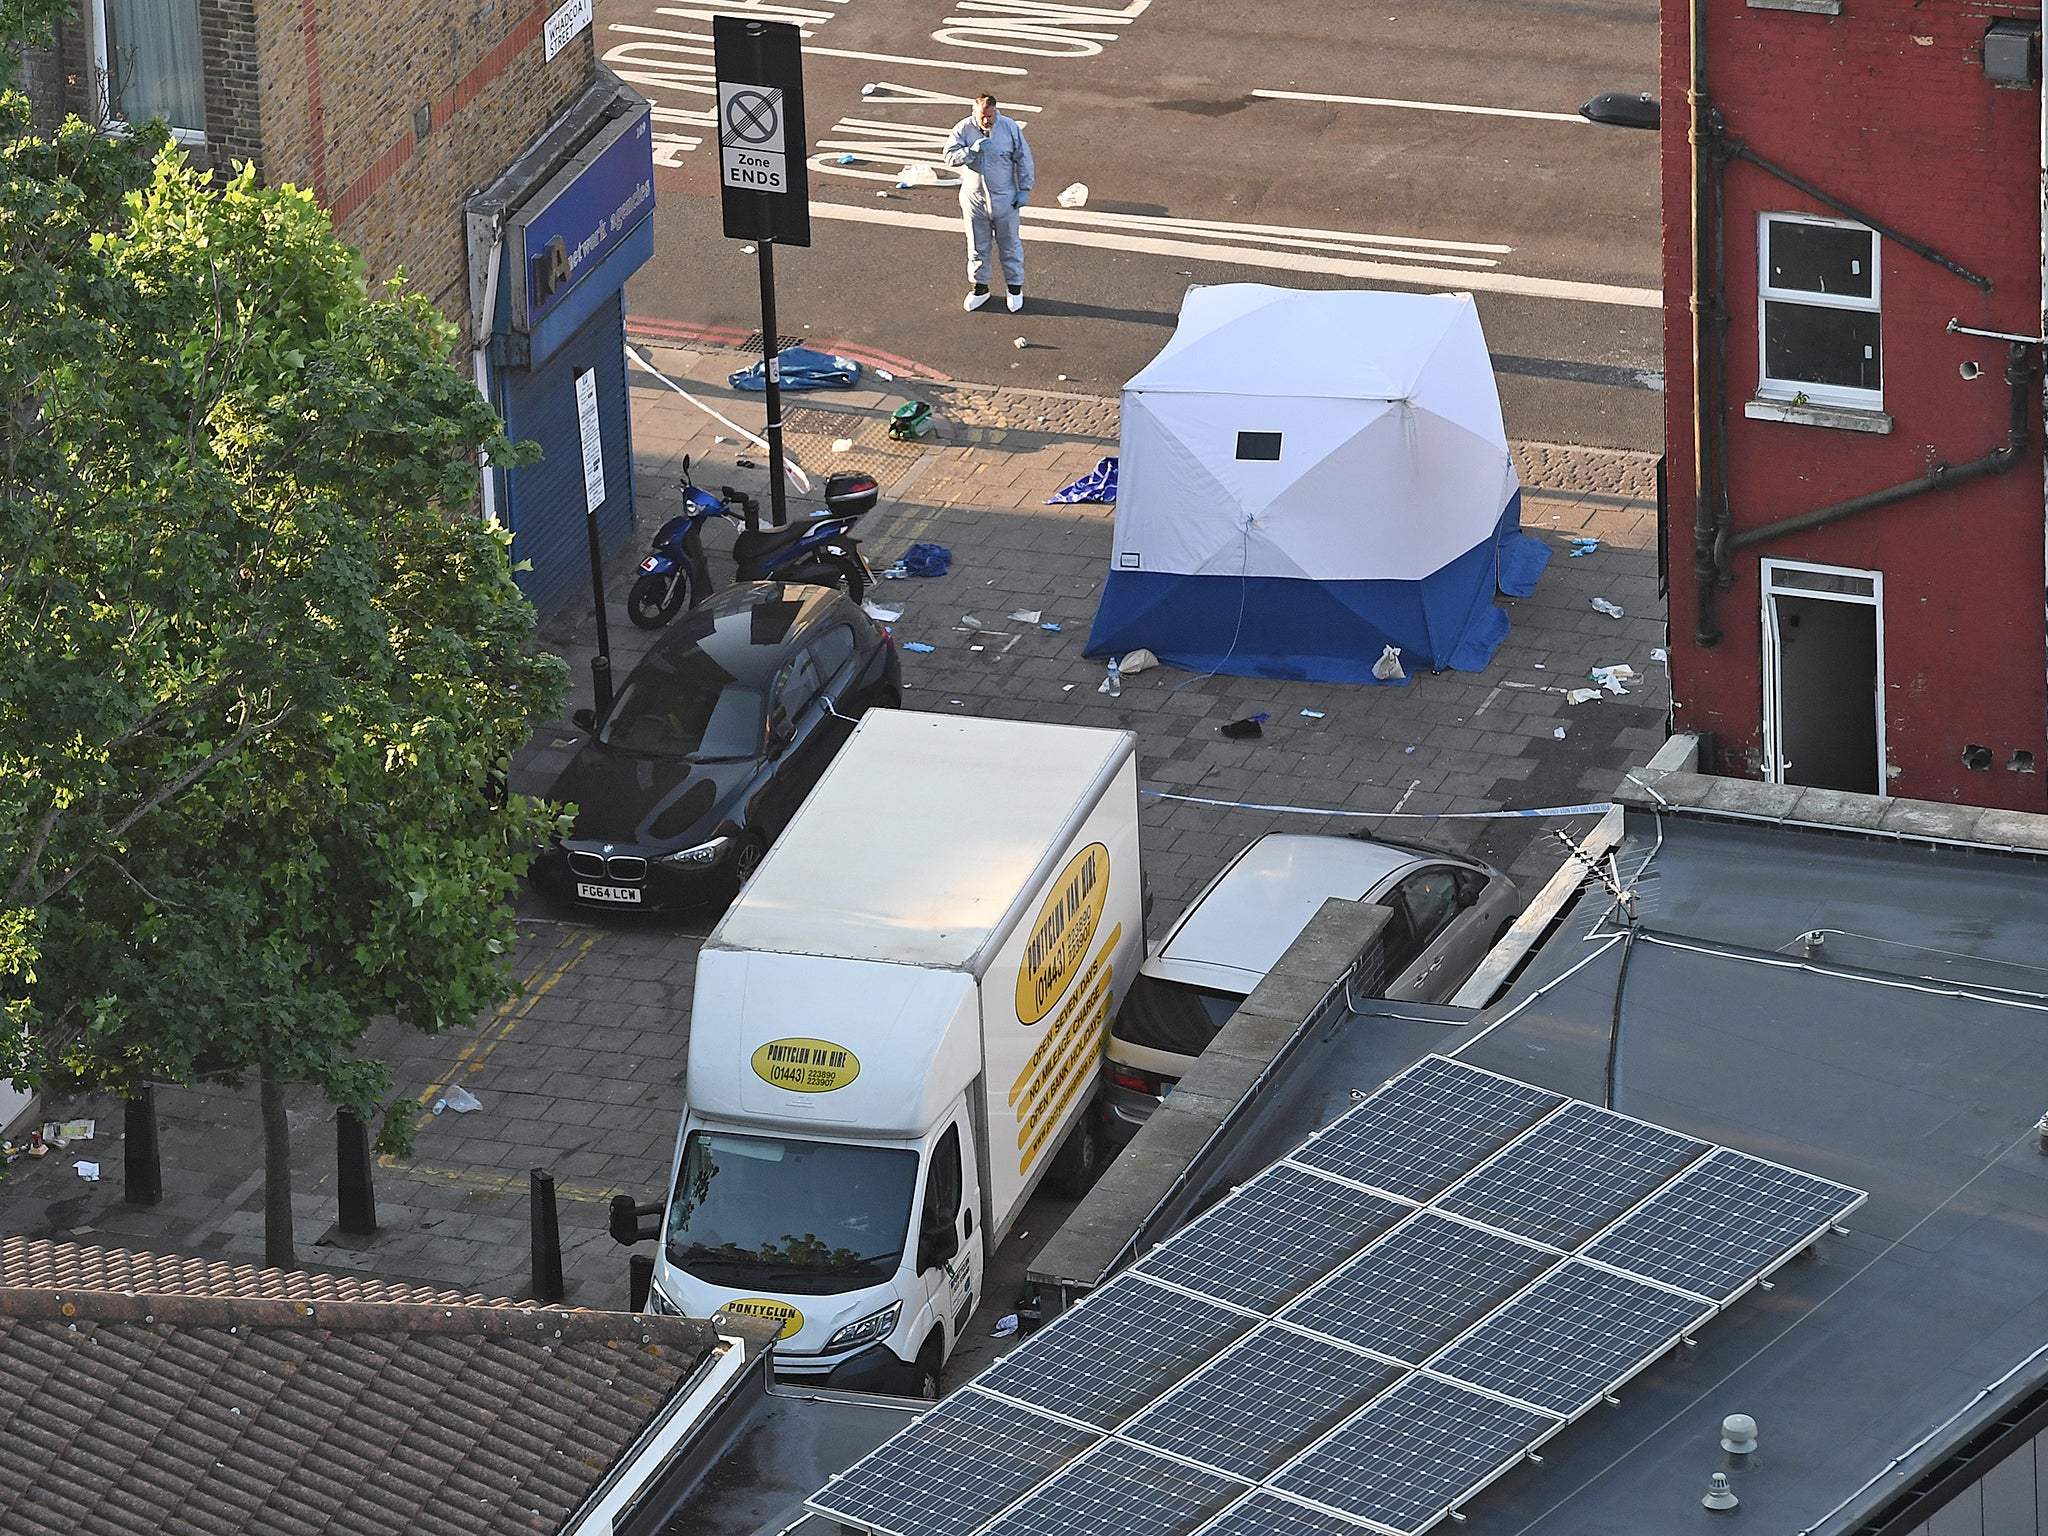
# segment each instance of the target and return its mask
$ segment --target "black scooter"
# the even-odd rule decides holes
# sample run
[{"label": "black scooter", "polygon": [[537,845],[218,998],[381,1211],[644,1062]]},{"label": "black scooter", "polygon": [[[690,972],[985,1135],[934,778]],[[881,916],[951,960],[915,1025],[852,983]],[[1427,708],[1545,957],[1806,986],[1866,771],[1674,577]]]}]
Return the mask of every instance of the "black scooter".
[{"label": "black scooter", "polygon": [[757,505],[751,496],[726,485],[715,495],[693,485],[688,456],[682,461],[685,512],[667,521],[658,531],[627,599],[628,615],[639,628],[659,628],[686,607],[698,607],[714,588],[702,540],[703,527],[713,518],[722,518],[739,530],[734,545],[737,581],[772,580],[837,587],[858,603],[876,580],[852,531],[854,523],[878,504],[879,484],[871,474],[832,475],[825,485],[825,508],[777,528],[750,534],[745,528]]}]

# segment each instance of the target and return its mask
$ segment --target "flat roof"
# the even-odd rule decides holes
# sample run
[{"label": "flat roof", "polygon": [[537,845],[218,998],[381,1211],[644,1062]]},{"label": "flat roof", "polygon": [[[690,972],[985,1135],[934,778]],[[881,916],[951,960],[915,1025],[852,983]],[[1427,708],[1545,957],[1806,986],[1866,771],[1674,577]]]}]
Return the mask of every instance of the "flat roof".
[{"label": "flat roof", "polygon": [[1590,1413],[1465,1507],[1467,1536],[1570,1536],[1726,1530],[1698,1501],[1723,1462],[1718,1425],[1731,1412],[1757,1419],[1761,1451],[1736,1480],[1744,1517],[1784,1536],[1852,1532],[1998,1411],[2048,1379],[2048,1157],[2036,1150],[2035,1123],[2048,1108],[2048,867],[2028,856],[1818,832],[1711,824],[1630,811],[1617,865],[1639,894],[1638,937],[1624,945],[1598,885],[1582,895],[1502,1002],[1476,1017],[1385,1002],[1365,1005],[1369,1020],[1298,1054],[1274,1109],[1184,1197],[1188,1209],[1267,1164],[1415,1058],[1434,1050],[1870,1191],[1847,1231],[1791,1263],[1619,1393],[1619,1405]]},{"label": "flat roof", "polygon": [[1064,848],[1065,839],[1135,750],[1135,735],[1125,731],[879,709],[869,711],[707,942],[711,945],[943,967],[965,967],[1001,931],[1010,912],[1030,895],[1037,872]]}]

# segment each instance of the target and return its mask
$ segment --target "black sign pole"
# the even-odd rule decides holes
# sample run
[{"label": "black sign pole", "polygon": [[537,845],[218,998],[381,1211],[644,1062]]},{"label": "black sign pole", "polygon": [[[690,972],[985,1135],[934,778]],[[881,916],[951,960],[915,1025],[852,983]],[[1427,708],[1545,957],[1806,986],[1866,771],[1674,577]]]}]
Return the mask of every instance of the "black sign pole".
[{"label": "black sign pole", "polygon": [[[774,288],[774,245],[810,246],[802,89],[801,31],[794,25],[723,14],[713,17],[715,68],[720,98],[721,190],[725,237],[754,240],[757,246],[762,314],[762,338],[772,526],[787,525],[786,468],[781,415],[778,326]],[[748,511],[748,528],[758,532],[758,514]]]},{"label": "black sign pole", "polygon": [[[783,431],[781,415],[779,369],[779,340],[775,301],[773,260],[774,240],[765,236],[757,244],[761,294],[765,389],[766,430],[770,484],[771,525],[779,529],[787,525]],[[757,521],[750,511],[750,528]]]},{"label": "black sign pole", "polygon": [[589,505],[586,493],[587,538],[593,586],[593,602],[596,621],[597,651],[591,661],[596,714],[601,718],[609,711],[613,698],[607,612],[604,591],[601,547],[597,508]]}]

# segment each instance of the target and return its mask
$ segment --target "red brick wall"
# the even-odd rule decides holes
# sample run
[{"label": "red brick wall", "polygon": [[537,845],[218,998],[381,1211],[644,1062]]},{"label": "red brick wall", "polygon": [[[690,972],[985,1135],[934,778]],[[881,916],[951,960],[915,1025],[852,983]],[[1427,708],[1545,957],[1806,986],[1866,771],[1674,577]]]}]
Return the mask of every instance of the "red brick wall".
[{"label": "red brick wall", "polygon": [[[1744,418],[1757,384],[1757,215],[1768,210],[1837,215],[1753,166],[1735,160],[1726,171],[1728,486],[1737,531],[1924,475],[1933,463],[1973,461],[2006,441],[2010,404],[2003,343],[1944,334],[1951,316],[1979,328],[2040,335],[2039,92],[1995,89],[1982,73],[1981,39],[1991,17],[2039,11],[1926,5],[1913,0],[1847,0],[1840,16],[1751,8],[1740,0],[1709,0],[1709,90],[1731,133],[1766,158],[1995,282],[1990,295],[1887,240],[1881,259],[1886,436]],[[2048,808],[2048,623],[2044,623],[2044,488],[2038,389],[2031,407],[2033,442],[2015,470],[1733,555],[1734,587],[1717,595],[1721,641],[1708,649],[1695,643],[1691,151],[1687,138],[1691,15],[1687,5],[1664,0],[1662,85],[1672,660],[1677,727],[1715,732],[1726,772],[1761,774],[1761,626],[1758,560],[1769,556],[1883,571],[1885,706],[1892,794],[2032,809]],[[1963,767],[1963,746],[1988,745],[1996,765],[1986,773]],[[2033,753],[2042,771],[2026,777],[2004,771],[2015,748]],[[1965,360],[1984,370],[1973,382],[1958,375]]]}]

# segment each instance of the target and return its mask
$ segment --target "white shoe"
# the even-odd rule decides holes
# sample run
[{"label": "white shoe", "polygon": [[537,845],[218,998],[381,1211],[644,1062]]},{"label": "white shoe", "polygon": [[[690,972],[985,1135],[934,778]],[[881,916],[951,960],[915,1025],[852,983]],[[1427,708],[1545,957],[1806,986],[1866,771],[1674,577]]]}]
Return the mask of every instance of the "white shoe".
[{"label": "white shoe", "polygon": [[987,303],[990,296],[986,287],[982,286],[969,293],[963,301],[963,308],[968,312],[976,311]]},{"label": "white shoe", "polygon": [[1012,290],[1007,293],[1006,302],[1009,312],[1016,313],[1022,310],[1024,303],[1024,293],[1020,290]]}]

